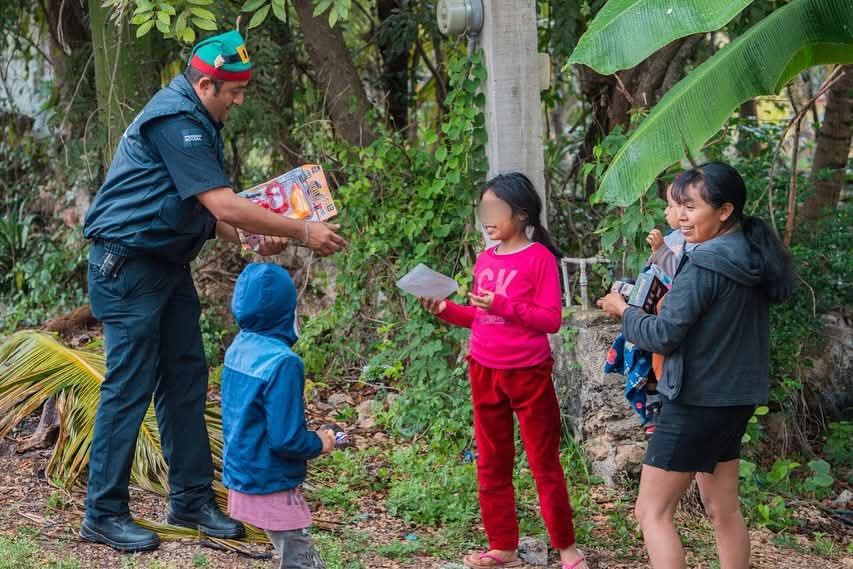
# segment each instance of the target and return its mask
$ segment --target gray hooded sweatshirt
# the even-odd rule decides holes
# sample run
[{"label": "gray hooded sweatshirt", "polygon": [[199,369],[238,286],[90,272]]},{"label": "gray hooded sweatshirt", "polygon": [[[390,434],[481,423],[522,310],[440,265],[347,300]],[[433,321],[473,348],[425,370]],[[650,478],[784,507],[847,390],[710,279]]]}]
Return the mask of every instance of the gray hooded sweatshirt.
[{"label": "gray hooded sweatshirt", "polygon": [[623,332],[626,339],[644,350],[663,354],[665,358],[663,376],[658,383],[658,391],[681,404],[716,407],[760,404],[767,400],[769,367],[769,302],[760,286],[763,268],[762,259],[752,251],[742,232],[736,231],[702,243],[688,252],[658,315],[651,315],[631,306],[623,315]]}]

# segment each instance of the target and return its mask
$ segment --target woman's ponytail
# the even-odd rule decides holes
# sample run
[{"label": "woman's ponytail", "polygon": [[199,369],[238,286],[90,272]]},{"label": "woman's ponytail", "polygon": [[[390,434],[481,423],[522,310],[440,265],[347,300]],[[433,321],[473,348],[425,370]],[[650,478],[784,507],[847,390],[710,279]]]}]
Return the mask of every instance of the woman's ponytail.
[{"label": "woman's ponytail", "polygon": [[794,285],[794,272],[791,258],[776,234],[764,221],[756,217],[744,217],[741,222],[741,229],[753,252],[763,260],[762,286],[768,299],[772,303],[781,303],[791,295]]}]

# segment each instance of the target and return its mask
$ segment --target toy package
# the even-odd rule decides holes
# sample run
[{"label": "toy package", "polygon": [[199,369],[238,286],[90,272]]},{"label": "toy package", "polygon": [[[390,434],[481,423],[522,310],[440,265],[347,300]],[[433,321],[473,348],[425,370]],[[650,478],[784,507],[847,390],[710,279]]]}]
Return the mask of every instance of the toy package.
[{"label": "toy package", "polygon": [[[261,207],[283,216],[299,220],[326,221],[337,214],[337,209],[332,197],[324,172],[319,165],[307,164],[294,169],[277,177],[239,193],[239,196],[249,199]],[[258,250],[263,236],[250,234],[238,229],[238,234],[244,250]]]},{"label": "toy package", "polygon": [[626,300],[629,305],[639,307],[649,314],[657,314],[657,305],[661,298],[667,293],[669,289],[664,282],[651,272],[644,272],[639,275],[635,283],[630,283],[622,281],[615,281],[611,288],[611,292],[616,292],[622,295]]}]

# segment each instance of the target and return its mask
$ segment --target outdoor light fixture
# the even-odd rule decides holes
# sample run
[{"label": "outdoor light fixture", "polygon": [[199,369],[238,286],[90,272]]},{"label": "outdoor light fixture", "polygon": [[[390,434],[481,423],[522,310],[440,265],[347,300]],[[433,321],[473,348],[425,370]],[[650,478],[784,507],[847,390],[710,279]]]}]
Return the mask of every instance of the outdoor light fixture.
[{"label": "outdoor light fixture", "polygon": [[436,14],[439,30],[446,35],[459,35],[463,34],[474,35],[479,33],[483,25],[484,10],[482,0],[438,0],[436,7]]}]

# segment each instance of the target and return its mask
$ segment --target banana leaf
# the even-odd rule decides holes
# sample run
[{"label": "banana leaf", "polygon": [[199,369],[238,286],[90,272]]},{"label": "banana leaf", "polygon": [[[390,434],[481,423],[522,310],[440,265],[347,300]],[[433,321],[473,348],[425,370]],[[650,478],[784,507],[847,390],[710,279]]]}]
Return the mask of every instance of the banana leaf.
[{"label": "banana leaf", "polygon": [[603,75],[610,75],[620,70],[632,68],[662,47],[677,39],[697,33],[714,31],[724,26],[753,1],[747,0],[609,0],[592,21],[568,60],[567,66],[576,63],[587,65]]},{"label": "banana leaf", "polygon": [[602,177],[600,188],[593,197],[593,201],[604,201],[619,206],[626,206],[636,201],[654,181],[658,174],[684,157],[686,152],[695,156],[701,148],[724,124],[733,110],[741,103],[758,96],[778,93],[791,78],[804,69],[815,65],[853,62],[853,2],[849,0],[795,0],[771,14],[697,68],[664,96],[616,154]]}]

